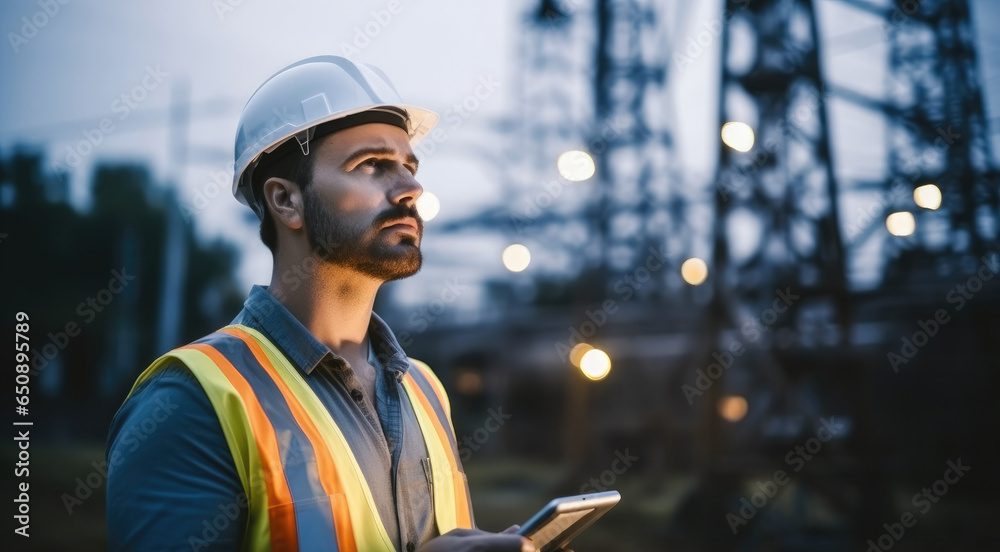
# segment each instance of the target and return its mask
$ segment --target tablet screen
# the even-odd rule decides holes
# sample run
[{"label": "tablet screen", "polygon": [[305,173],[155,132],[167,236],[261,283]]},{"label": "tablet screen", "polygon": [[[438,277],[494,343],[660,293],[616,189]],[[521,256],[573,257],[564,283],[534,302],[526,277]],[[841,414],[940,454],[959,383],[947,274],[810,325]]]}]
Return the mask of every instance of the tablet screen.
[{"label": "tablet screen", "polygon": [[557,516],[550,522],[531,535],[531,540],[537,544],[546,544],[555,540],[562,533],[568,529],[575,523],[595,510],[591,509],[573,512],[569,512]]},{"label": "tablet screen", "polygon": [[581,533],[591,524],[620,500],[620,495],[616,490],[554,499],[521,526],[517,533],[530,539],[543,552],[548,552],[566,547],[572,539]]}]

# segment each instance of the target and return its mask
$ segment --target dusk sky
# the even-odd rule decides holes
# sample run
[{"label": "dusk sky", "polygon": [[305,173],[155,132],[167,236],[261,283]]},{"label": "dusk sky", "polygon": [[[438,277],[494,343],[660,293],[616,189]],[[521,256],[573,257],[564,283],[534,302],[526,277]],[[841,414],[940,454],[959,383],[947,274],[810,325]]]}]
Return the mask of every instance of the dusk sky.
[{"label": "dusk sky", "polygon": [[[271,257],[256,236],[256,225],[228,189],[233,138],[240,110],[254,89],[273,72],[298,59],[321,54],[345,55],[381,67],[391,78],[405,101],[445,114],[486,79],[499,86],[458,124],[446,124],[447,140],[421,162],[421,183],[442,200],[441,220],[468,216],[479,208],[504,200],[495,169],[461,148],[463,143],[492,144],[501,139],[491,125],[515,107],[514,75],[523,61],[516,58],[526,2],[445,1],[275,2],[240,0],[123,1],[90,3],[75,0],[5,1],[0,8],[7,43],[0,54],[0,78],[4,84],[0,106],[0,147],[6,155],[16,143],[43,148],[51,165],[71,167],[73,203],[87,208],[85,185],[96,162],[130,160],[151,164],[157,182],[175,187],[179,199],[189,205],[201,203],[194,223],[201,237],[221,236],[240,245],[245,255],[239,277],[244,284],[267,282]],[[692,65],[677,69],[670,77],[677,161],[694,186],[711,181],[717,150],[718,41],[713,41]],[[817,2],[824,43],[824,69],[831,82],[879,96],[886,62],[886,47],[874,18],[833,0]],[[857,135],[878,132],[879,117],[834,101],[830,106],[838,175],[846,179],[879,172],[885,145],[858,144]],[[499,261],[503,238],[435,246],[434,222],[427,225],[426,251],[431,265],[473,277],[505,273]],[[995,61],[1000,50],[1000,2],[977,0],[973,4],[988,117],[1000,111],[1000,71]],[[662,16],[675,49],[684,48],[689,39],[718,20],[720,2],[687,3],[665,1]],[[172,94],[182,97],[186,85],[192,105],[186,163],[179,167],[171,157],[168,112]],[[578,17],[592,18],[590,2],[566,1]],[[430,269],[413,278],[440,281],[445,273]],[[97,145],[79,147],[87,137]]]}]

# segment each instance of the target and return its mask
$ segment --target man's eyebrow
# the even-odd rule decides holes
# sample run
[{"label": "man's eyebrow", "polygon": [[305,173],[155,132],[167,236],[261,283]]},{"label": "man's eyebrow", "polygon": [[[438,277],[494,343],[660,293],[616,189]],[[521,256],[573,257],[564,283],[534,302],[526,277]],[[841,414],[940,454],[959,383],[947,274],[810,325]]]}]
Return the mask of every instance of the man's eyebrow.
[{"label": "man's eyebrow", "polygon": [[[342,164],[342,168],[345,168],[360,157],[372,156],[389,157],[396,156],[399,152],[391,147],[378,146],[362,148],[349,155]],[[415,170],[419,165],[419,161],[413,153],[409,153],[405,155],[405,162],[414,166]]]}]

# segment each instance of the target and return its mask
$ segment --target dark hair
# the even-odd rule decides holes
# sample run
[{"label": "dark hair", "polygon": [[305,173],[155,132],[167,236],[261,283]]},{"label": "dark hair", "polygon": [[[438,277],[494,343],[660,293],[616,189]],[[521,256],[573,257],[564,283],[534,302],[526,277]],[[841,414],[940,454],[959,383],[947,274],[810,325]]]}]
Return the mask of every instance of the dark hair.
[{"label": "dark hair", "polygon": [[263,214],[260,227],[260,238],[273,254],[276,253],[277,237],[275,223],[263,195],[263,185],[269,179],[275,177],[283,178],[295,182],[304,193],[311,182],[312,174],[312,155],[303,155],[298,151],[294,151],[274,159],[269,159],[267,153],[261,160],[255,168],[252,177],[252,184],[254,195],[260,201]]}]

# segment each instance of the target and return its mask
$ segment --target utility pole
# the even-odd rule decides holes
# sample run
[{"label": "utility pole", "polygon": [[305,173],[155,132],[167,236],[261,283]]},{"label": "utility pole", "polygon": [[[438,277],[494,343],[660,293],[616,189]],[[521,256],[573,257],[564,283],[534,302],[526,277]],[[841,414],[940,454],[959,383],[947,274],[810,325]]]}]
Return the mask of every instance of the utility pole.
[{"label": "utility pole", "polygon": [[186,276],[188,251],[187,232],[174,191],[184,177],[187,158],[190,86],[186,80],[180,80],[174,84],[171,91],[170,130],[170,143],[171,161],[169,190],[166,195],[165,209],[167,216],[163,263],[163,281],[160,297],[159,320],[156,350],[167,351],[180,344],[180,325],[183,317],[185,280]]}]

